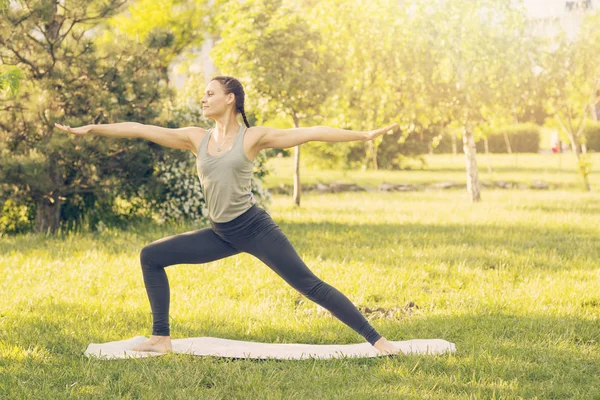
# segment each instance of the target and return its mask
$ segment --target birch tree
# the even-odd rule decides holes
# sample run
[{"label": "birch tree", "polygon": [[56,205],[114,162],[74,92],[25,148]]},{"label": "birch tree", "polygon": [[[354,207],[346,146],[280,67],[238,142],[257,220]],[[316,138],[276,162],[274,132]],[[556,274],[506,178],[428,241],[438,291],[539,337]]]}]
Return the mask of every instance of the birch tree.
[{"label": "birch tree", "polygon": [[600,100],[600,52],[597,47],[600,40],[600,12],[587,16],[575,38],[569,38],[563,33],[550,42],[542,62],[542,72],[540,77],[544,80],[548,89],[546,103],[548,111],[555,119],[559,128],[569,140],[573,154],[576,158],[580,175],[582,176],[584,188],[590,192],[589,175],[591,171],[591,163],[587,154],[586,140],[583,134],[588,118],[593,119],[595,115],[595,106]]},{"label": "birch tree", "polygon": [[[430,81],[435,84],[424,85],[424,106],[437,110],[442,121],[450,121],[461,128],[465,158],[467,189],[472,203],[481,200],[474,134],[484,126],[511,115],[520,79],[515,67],[524,68],[531,64],[528,59],[519,57],[521,51],[527,51],[529,38],[524,34],[526,21],[523,7],[501,0],[476,0],[472,1],[446,0],[435,1],[416,0],[407,7],[412,19],[413,31],[422,37],[417,41],[425,50],[421,54],[421,64],[427,67],[414,72],[424,82]],[[425,53],[435,64],[423,57]]]}]

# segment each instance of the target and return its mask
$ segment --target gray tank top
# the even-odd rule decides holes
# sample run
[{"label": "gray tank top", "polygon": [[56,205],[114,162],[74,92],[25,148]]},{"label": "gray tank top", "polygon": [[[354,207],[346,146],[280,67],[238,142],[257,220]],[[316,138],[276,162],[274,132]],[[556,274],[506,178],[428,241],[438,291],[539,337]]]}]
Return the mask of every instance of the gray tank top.
[{"label": "gray tank top", "polygon": [[223,154],[215,156],[208,154],[208,142],[214,128],[207,131],[200,143],[197,153],[196,167],[209,212],[209,218],[214,222],[220,223],[229,222],[249,209],[256,202],[251,191],[251,181],[253,170],[253,161],[249,160],[243,150],[243,139],[247,128],[241,124],[230,150]]}]

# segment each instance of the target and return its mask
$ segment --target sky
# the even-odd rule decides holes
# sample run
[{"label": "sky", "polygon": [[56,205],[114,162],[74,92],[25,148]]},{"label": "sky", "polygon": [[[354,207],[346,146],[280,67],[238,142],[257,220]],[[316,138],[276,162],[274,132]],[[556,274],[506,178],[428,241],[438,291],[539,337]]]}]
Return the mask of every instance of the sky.
[{"label": "sky", "polygon": [[[564,13],[566,0],[524,0],[525,5],[531,16],[539,18],[543,17],[554,16],[562,15]],[[592,0],[592,3],[595,9],[600,9],[600,0]]]}]

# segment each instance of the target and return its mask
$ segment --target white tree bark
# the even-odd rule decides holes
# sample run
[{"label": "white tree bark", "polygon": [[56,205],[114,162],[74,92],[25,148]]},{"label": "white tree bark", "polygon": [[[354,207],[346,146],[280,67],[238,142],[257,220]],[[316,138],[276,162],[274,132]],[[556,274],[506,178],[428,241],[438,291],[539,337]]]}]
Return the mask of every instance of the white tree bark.
[{"label": "white tree bark", "polygon": [[[301,191],[300,174],[300,145],[296,145],[294,149],[294,178],[293,199],[296,206],[300,206]],[[299,128],[299,120],[295,112],[296,111],[292,111],[292,116],[293,120],[294,128]]]},{"label": "white tree bark", "polygon": [[294,203],[298,206],[300,206],[301,189],[300,182],[300,145],[295,146],[294,158],[294,186],[293,195]]},{"label": "white tree bark", "polygon": [[469,127],[465,126],[464,128],[463,141],[463,150],[465,155],[467,182],[467,190],[470,196],[472,202],[477,202],[481,200],[479,180],[478,179],[478,170],[476,160],[476,148],[473,133]]}]

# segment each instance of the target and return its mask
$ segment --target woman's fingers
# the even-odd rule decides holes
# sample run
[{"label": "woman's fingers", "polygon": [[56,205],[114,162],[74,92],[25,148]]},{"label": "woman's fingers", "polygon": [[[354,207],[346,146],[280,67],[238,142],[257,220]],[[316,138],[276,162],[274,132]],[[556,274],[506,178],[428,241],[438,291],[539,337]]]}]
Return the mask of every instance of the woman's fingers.
[{"label": "woman's fingers", "polygon": [[398,128],[398,124],[396,123],[395,123],[391,125],[386,128],[385,127],[386,131],[388,130],[392,130],[396,128],[397,126]]},{"label": "woman's fingers", "polygon": [[388,126],[380,129],[379,131],[383,133],[384,133],[390,130],[392,130],[398,125],[395,123],[393,124]]},{"label": "woman's fingers", "polygon": [[378,129],[371,131],[367,136],[369,141],[385,133],[398,127],[398,123],[395,123],[390,125],[383,128]]},{"label": "woman's fingers", "polygon": [[55,126],[59,128],[60,129],[64,130],[68,132],[70,132],[70,127],[68,126],[63,125],[56,123],[55,122]]},{"label": "woman's fingers", "polygon": [[55,124],[56,127],[65,131],[76,135],[82,135],[88,132],[90,128],[86,127],[88,126],[84,127],[73,128],[67,125],[63,125],[56,123]]}]

